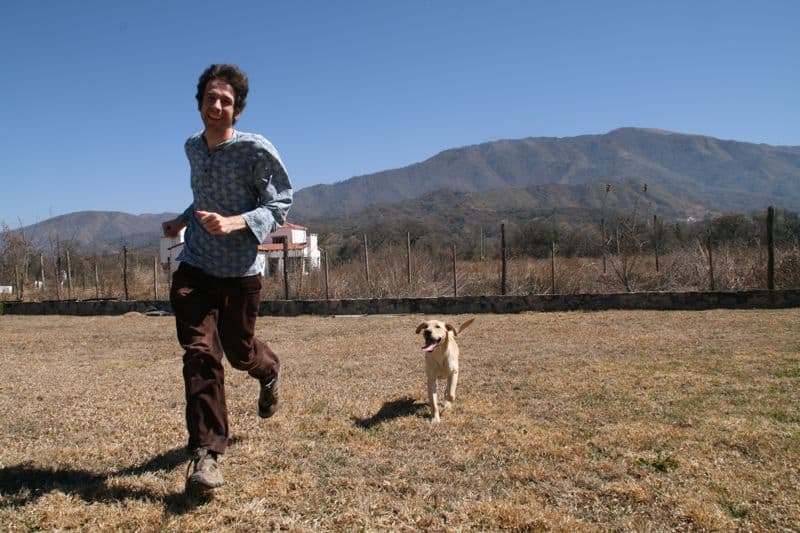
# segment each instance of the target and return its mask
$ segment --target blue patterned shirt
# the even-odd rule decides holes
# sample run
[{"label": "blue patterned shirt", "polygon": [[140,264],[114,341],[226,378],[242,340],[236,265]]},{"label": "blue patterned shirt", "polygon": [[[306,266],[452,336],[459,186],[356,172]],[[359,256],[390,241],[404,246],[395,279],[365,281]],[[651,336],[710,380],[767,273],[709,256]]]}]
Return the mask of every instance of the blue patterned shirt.
[{"label": "blue patterned shirt", "polygon": [[[232,138],[209,150],[202,132],[194,134],[185,142],[185,150],[190,163],[193,203],[178,218],[186,224],[184,248],[177,258],[213,276],[225,278],[255,275],[264,271],[264,258],[257,253],[257,246],[268,238],[269,234],[284,223],[292,201],[293,191],[286,171],[277,151],[267,139],[258,134],[235,131]],[[226,235],[212,235],[203,228],[195,214],[197,210],[219,213],[224,216],[242,215],[248,228]]]}]

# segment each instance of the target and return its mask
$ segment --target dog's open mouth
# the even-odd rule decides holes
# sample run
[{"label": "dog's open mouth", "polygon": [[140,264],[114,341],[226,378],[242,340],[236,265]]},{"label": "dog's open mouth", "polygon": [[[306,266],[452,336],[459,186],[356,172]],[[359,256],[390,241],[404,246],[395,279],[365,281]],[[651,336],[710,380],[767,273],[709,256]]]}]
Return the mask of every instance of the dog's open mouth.
[{"label": "dog's open mouth", "polygon": [[432,352],[438,345],[439,343],[440,342],[434,339],[426,339],[426,344],[422,347],[422,351],[425,352]]}]

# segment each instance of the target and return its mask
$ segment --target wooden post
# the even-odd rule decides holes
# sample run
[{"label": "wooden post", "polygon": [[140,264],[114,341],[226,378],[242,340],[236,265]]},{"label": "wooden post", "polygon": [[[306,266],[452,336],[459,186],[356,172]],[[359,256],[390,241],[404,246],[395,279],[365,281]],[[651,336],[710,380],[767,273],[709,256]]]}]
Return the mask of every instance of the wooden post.
[{"label": "wooden post", "polygon": [[124,294],[124,300],[129,300],[128,277],[128,251],[127,246],[123,246],[123,272]]},{"label": "wooden post", "polygon": [[655,267],[657,274],[660,270],[659,265],[659,234],[657,228],[657,215],[653,215],[654,240],[655,263]]},{"label": "wooden post", "polygon": [[85,295],[86,289],[86,262],[85,258],[81,260],[81,290],[84,295]]},{"label": "wooden post", "polygon": [[53,257],[53,261],[55,273],[55,279],[56,301],[61,299],[60,289],[61,283],[60,277],[59,266],[58,264],[59,260],[57,253]]},{"label": "wooden post", "polygon": [[483,262],[484,260],[484,230],[482,225],[480,228],[480,261]]},{"label": "wooden post", "polygon": [[556,246],[555,242],[551,242],[551,294],[554,295],[556,294],[556,278],[555,274],[556,270]]},{"label": "wooden post", "polygon": [[767,213],[767,239],[768,251],[767,274],[767,282],[768,290],[775,290],[775,280],[776,252],[774,231],[775,223],[775,206],[769,206]]},{"label": "wooden post", "polygon": [[17,299],[21,301],[22,299],[22,292],[20,288],[20,280],[19,276],[18,267],[16,263],[14,264],[15,286],[15,290],[17,295]]},{"label": "wooden post", "polygon": [[325,265],[325,290],[326,300],[330,300],[329,285],[329,272],[328,255],[326,250],[324,249],[323,254]]},{"label": "wooden post", "polygon": [[607,246],[605,224],[605,219],[601,217],[601,250],[603,262],[603,274],[607,274]]},{"label": "wooden post", "polygon": [[453,282],[454,296],[456,297],[458,296],[457,281],[456,254],[456,245],[457,244],[453,243],[452,248],[452,262]]},{"label": "wooden post", "polygon": [[66,268],[68,288],[68,299],[73,299],[73,288],[71,268],[70,258],[69,251],[67,250],[65,251],[66,261]]},{"label": "wooden post", "polygon": [[407,280],[409,286],[412,282],[411,265],[411,251],[410,232],[407,232]]},{"label": "wooden post", "polygon": [[158,258],[154,255],[153,262],[153,280],[154,300],[158,300]]},{"label": "wooden post", "polygon": [[28,253],[26,252],[23,259],[21,280],[19,292],[19,297],[20,301],[24,300],[25,287],[28,281],[29,263],[30,259]]},{"label": "wooden post", "polygon": [[44,254],[40,252],[40,256],[41,282],[41,290],[44,291],[45,289],[45,275],[44,258]]},{"label": "wooden post", "polygon": [[94,275],[95,291],[95,295],[98,300],[100,298],[99,283],[98,262],[96,257],[95,256],[94,269]]},{"label": "wooden post", "polygon": [[289,301],[289,288],[288,265],[288,241],[286,238],[283,242],[283,266],[284,288],[284,299]]},{"label": "wooden post", "polygon": [[711,247],[712,241],[710,235],[708,235],[707,240],[708,259],[709,273],[710,290],[713,291],[715,290],[715,285],[713,265],[712,249]]},{"label": "wooden post", "polygon": [[[369,262],[368,249],[367,234],[363,234],[364,252],[365,272],[368,291],[370,288],[370,275]],[[370,292],[371,295],[371,289]]]},{"label": "wooden post", "polygon": [[506,295],[507,285],[507,257],[506,244],[505,225],[503,222],[501,225],[501,295]]},{"label": "wooden post", "polygon": [[[17,289],[19,292],[18,297],[20,302],[25,299],[25,286],[28,282],[28,252],[24,252],[26,253],[22,257],[22,274],[18,283],[19,289]],[[15,271],[14,271],[16,276],[16,269]]]}]

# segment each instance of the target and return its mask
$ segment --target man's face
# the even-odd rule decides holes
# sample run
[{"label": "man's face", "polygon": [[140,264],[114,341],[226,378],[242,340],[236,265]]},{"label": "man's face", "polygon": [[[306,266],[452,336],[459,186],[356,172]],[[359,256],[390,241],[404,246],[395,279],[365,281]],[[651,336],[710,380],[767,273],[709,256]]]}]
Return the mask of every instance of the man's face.
[{"label": "man's face", "polygon": [[224,132],[232,128],[234,121],[239,118],[240,113],[234,111],[235,93],[231,85],[224,81],[219,79],[212,79],[207,83],[202,103],[200,109],[201,117],[206,129],[215,132]]}]

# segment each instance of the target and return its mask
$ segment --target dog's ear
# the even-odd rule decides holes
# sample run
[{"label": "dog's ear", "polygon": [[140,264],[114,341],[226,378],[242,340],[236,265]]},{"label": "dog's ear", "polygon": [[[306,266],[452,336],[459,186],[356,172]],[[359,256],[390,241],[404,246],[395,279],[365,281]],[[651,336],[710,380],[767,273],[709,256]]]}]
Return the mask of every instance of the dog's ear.
[{"label": "dog's ear", "polygon": [[454,326],[449,323],[446,323],[445,326],[446,330],[452,331],[455,337],[456,336],[458,335],[458,331]]},{"label": "dog's ear", "polygon": [[419,325],[416,330],[416,334],[418,334],[426,327],[427,323],[424,322],[420,324]]}]

